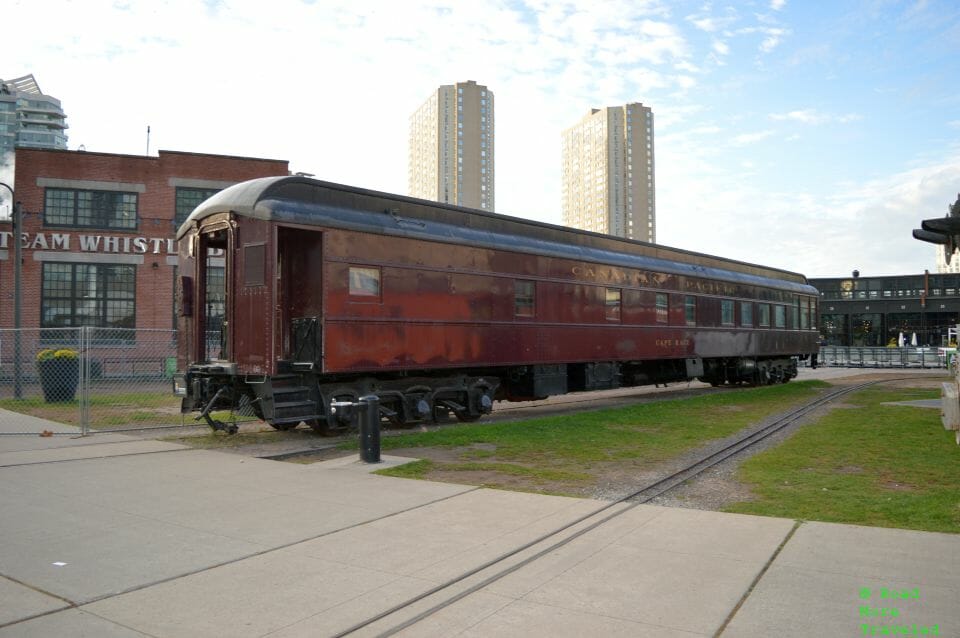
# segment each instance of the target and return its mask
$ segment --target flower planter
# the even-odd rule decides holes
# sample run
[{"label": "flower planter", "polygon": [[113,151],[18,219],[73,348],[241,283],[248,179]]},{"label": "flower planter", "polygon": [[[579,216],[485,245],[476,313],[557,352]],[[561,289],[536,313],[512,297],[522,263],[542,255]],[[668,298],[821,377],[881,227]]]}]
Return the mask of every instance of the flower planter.
[{"label": "flower planter", "polygon": [[79,360],[75,358],[53,358],[37,362],[40,379],[45,401],[50,402],[66,402],[74,400],[79,378]]}]

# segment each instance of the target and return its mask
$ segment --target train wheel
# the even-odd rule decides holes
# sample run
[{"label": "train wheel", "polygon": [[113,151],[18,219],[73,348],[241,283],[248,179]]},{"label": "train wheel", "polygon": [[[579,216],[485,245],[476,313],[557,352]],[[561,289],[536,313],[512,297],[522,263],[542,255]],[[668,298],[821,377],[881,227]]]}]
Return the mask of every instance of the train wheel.
[{"label": "train wheel", "polygon": [[758,385],[768,385],[771,383],[769,370],[765,367],[761,367],[758,372]]}]

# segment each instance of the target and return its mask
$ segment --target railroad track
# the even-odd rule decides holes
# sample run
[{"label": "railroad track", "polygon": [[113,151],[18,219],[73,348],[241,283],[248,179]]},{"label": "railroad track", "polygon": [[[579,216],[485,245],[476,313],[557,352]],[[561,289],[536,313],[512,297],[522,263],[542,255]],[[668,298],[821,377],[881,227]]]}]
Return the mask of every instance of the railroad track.
[{"label": "railroad track", "polygon": [[[638,506],[662,495],[688,480],[794,424],[815,410],[843,396],[876,384],[903,379],[902,377],[872,381],[836,389],[784,415],[768,425],[757,429],[727,444],[721,449],[708,454],[676,471],[524,544],[481,565],[354,625],[337,634],[336,638],[347,636],[405,610],[463,582],[464,588],[448,595],[429,608],[381,632],[378,636],[391,636],[420,622],[445,608],[499,580]],[[547,544],[530,555],[509,564],[509,560],[544,543]],[[464,582],[475,576],[480,576],[480,580],[470,585]],[[560,535],[582,524],[580,528],[565,536]],[[493,572],[484,577],[479,575],[488,570]]]},{"label": "railroad track", "polygon": [[[669,400],[679,400],[709,393],[724,392],[726,388],[699,387],[691,388],[678,386],[661,392],[648,392],[626,393],[612,396],[592,397],[587,396],[550,403],[537,401],[534,405],[524,404],[509,404],[497,407],[494,413],[485,417],[483,423],[500,423],[552,415],[611,408],[626,404],[634,405],[640,403]],[[275,452],[259,453],[253,454],[256,458],[281,461],[297,458],[301,458],[336,448],[345,441],[356,438],[357,431],[353,430],[342,434],[325,437],[322,444]],[[381,437],[401,436],[417,429],[415,428],[391,428],[381,430]],[[452,418],[430,426],[435,427],[457,426],[461,424]],[[242,453],[241,447],[233,450]]]}]

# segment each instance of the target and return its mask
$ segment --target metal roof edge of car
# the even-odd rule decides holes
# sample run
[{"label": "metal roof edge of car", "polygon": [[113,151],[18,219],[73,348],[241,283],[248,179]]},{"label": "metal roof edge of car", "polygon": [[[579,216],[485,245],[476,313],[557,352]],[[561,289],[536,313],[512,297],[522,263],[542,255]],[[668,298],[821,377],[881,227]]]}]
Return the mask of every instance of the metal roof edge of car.
[{"label": "metal roof edge of car", "polygon": [[[575,252],[583,260],[648,269],[656,269],[675,274],[709,276],[724,280],[775,286],[809,294],[818,294],[802,274],[701,253],[495,213],[296,176],[282,176],[253,179],[227,188],[200,204],[178,229],[178,241],[200,219],[225,210],[254,218],[304,224],[317,224],[320,220],[317,213],[322,211],[322,217],[337,226],[369,231],[376,227],[381,233],[522,251],[551,256],[571,258]],[[296,195],[291,191],[304,187],[317,191],[331,190],[372,199],[385,200],[422,208],[418,211],[336,206]],[[517,228],[545,231],[580,240],[575,244],[543,238],[532,232],[511,234],[472,227],[469,221],[509,223]],[[735,267],[730,269],[689,263],[658,254],[637,254],[637,249],[647,252],[703,258]],[[423,218],[424,209],[447,217],[451,214],[464,216],[459,224]],[[761,275],[747,270],[765,271]],[[614,250],[622,244],[623,251]],[[785,274],[789,279],[775,277]],[[611,244],[607,248],[596,244]]]}]

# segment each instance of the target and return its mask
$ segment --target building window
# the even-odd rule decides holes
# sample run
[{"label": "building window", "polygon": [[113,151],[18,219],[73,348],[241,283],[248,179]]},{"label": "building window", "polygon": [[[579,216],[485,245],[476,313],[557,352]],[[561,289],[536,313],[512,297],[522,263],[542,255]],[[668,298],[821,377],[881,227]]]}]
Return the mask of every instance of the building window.
[{"label": "building window", "polygon": [[686,325],[690,326],[696,326],[696,297],[687,295],[684,300],[685,316]]},{"label": "building window", "polygon": [[770,327],[770,304],[759,304],[759,327]]},{"label": "building window", "polygon": [[745,327],[752,327],[753,323],[752,312],[753,307],[751,302],[741,302],[740,306],[741,314],[741,325]]},{"label": "building window", "polygon": [[535,316],[535,282],[531,281],[518,280],[514,282],[515,294],[515,316],[520,317],[531,317]]},{"label": "building window", "polygon": [[372,267],[357,267],[351,266],[349,269],[349,292],[350,296],[367,298],[368,299],[379,298],[381,294],[381,285],[380,287],[381,275],[380,268]]},{"label": "building window", "polygon": [[605,295],[605,316],[607,321],[619,322],[621,319],[621,290],[619,289],[607,288]]},{"label": "building window", "polygon": [[192,211],[202,202],[213,195],[219,192],[220,189],[209,189],[197,188],[177,187],[175,193],[175,228],[178,228],[187,218]]},{"label": "building window", "polygon": [[724,299],[721,302],[721,324],[725,326],[731,326],[735,324],[734,305],[734,300]]},{"label": "building window", "polygon": [[781,305],[774,305],[774,327],[779,328],[786,328],[786,310],[785,306]]},{"label": "building window", "polygon": [[67,226],[118,229],[132,230],[137,228],[137,210],[138,198],[137,193],[47,188],[45,194],[44,224],[48,226]]},{"label": "building window", "polygon": [[48,328],[90,326],[104,328],[134,328],[136,324],[135,266],[119,264],[92,264],[43,262],[41,306],[41,327]]},{"label": "building window", "polygon": [[656,321],[659,323],[667,323],[669,318],[668,309],[668,295],[665,293],[656,293],[655,307],[656,311]]}]

